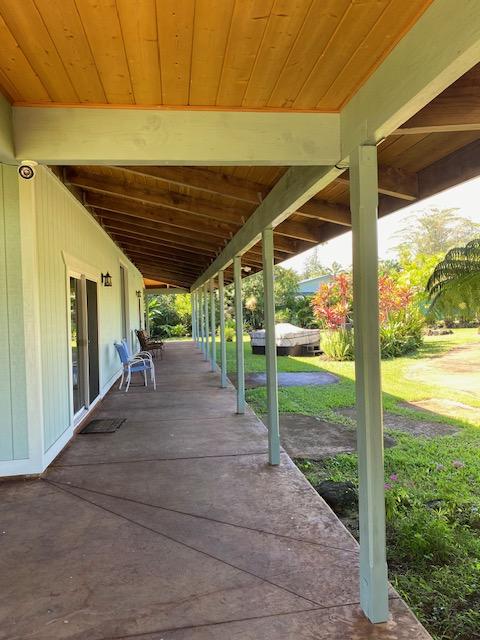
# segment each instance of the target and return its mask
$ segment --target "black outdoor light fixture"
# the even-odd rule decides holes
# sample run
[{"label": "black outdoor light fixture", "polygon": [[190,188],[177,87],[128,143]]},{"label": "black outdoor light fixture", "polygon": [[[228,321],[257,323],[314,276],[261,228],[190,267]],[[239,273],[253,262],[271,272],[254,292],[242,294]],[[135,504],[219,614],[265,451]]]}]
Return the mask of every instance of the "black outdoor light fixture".
[{"label": "black outdoor light fixture", "polygon": [[111,287],[112,285],[112,278],[108,271],[107,272],[106,274],[101,273],[101,280],[102,284],[106,287]]},{"label": "black outdoor light fixture", "polygon": [[142,294],[141,290],[137,290],[136,293],[137,298],[139,298],[140,299],[142,295]]}]

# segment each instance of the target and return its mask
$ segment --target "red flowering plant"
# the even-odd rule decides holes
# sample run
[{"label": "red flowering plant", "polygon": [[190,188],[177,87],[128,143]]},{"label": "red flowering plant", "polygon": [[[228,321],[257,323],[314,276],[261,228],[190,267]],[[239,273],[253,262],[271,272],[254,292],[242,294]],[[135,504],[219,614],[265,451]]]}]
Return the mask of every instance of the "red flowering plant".
[{"label": "red flowering plant", "polygon": [[352,285],[351,276],[347,274],[340,274],[335,276],[330,282],[322,284],[312,300],[311,304],[316,317],[327,329],[337,329],[345,326],[352,311]]},{"label": "red flowering plant", "polygon": [[[382,357],[395,357],[416,350],[422,341],[423,318],[414,302],[414,289],[405,285],[399,284],[391,275],[382,275],[379,279],[379,314]],[[340,360],[353,359],[353,331],[346,325],[352,317],[353,301],[352,280],[350,274],[341,274],[336,276],[328,283],[321,286],[311,302],[315,317],[324,328],[329,330],[322,338],[322,347],[325,354],[331,358]]]},{"label": "red flowering plant", "polygon": [[391,315],[407,309],[412,301],[414,293],[412,289],[408,286],[399,284],[395,279],[388,275],[384,275],[379,278],[379,312],[381,325],[388,321]]}]

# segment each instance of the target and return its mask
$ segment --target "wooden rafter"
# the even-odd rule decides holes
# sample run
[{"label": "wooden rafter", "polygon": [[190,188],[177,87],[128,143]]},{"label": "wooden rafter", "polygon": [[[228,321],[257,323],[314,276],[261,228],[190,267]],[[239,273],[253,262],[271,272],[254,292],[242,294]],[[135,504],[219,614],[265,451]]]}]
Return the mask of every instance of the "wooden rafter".
[{"label": "wooden rafter", "polygon": [[[378,190],[380,194],[388,195],[402,200],[413,201],[418,198],[418,182],[416,174],[410,173],[400,169],[388,166],[384,166],[380,165],[378,169]],[[337,178],[337,182],[344,184],[349,184],[349,175],[348,171]]]}]

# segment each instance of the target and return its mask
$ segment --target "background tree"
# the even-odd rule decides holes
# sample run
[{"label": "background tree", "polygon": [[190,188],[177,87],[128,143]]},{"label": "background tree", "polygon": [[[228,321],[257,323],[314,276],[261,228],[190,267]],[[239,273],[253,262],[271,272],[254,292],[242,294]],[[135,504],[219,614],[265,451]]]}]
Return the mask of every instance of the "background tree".
[{"label": "background tree", "polygon": [[305,259],[304,266],[302,274],[303,279],[307,279],[316,277],[324,275],[328,273],[327,269],[321,264],[319,252],[319,248],[315,247],[311,252],[309,256]]},{"label": "background tree", "polygon": [[426,287],[431,301],[431,307],[433,311],[439,311],[445,315],[459,316],[463,319],[472,319],[480,314],[480,239],[474,239],[464,246],[451,249],[442,261],[438,263],[429,279]]},{"label": "background tree", "polygon": [[[298,291],[299,275],[292,269],[282,267],[277,265],[274,269],[275,285],[274,284],[276,307],[278,312],[282,312],[282,320],[290,321],[294,319],[296,302]],[[254,329],[263,327],[264,315],[264,306],[263,273],[259,272],[248,277],[243,280],[244,317],[246,325]]]},{"label": "background tree", "polygon": [[458,208],[443,209],[433,208],[423,212],[415,212],[407,218],[405,226],[395,235],[401,239],[401,243],[395,248],[399,254],[406,249],[414,256],[421,253],[433,255],[438,254],[444,254],[451,248],[464,244],[480,233],[480,225],[467,218],[457,215]]}]

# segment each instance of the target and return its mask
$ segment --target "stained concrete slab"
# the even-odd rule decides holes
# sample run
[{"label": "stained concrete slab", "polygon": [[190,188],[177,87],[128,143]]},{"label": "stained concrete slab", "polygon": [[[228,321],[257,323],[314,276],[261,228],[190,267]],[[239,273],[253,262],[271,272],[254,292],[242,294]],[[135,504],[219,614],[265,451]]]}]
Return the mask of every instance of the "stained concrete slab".
[{"label": "stained concrete slab", "polygon": [[[322,371],[315,371],[311,372],[278,372],[278,387],[305,386],[321,386],[338,383],[339,379],[332,374]],[[266,386],[266,373],[261,372],[249,373],[245,375],[245,388],[256,388]],[[234,385],[236,384],[236,374],[229,374],[229,377]]]},{"label": "stained concrete slab", "polygon": [[[292,458],[306,458],[317,460],[342,453],[356,452],[356,431],[342,424],[324,421],[317,417],[308,415],[281,413],[280,418],[280,435],[282,445]],[[395,444],[395,440],[389,436],[384,435],[384,447],[390,447]],[[264,423],[268,425],[268,416],[261,416]]]},{"label": "stained concrete slab", "polygon": [[[441,423],[426,419],[424,420],[417,420],[406,416],[384,412],[384,427],[388,429],[400,431],[416,436],[431,437],[452,435],[458,432],[457,428],[451,425]],[[355,421],[356,419],[356,408],[345,408],[338,411],[338,413]],[[406,407],[419,409],[411,405],[405,404]],[[428,413],[425,417],[428,418]]]},{"label": "stained concrete slab", "polygon": [[[125,400],[113,390],[98,411],[112,418],[127,412],[127,423],[118,432],[104,436],[79,436],[39,481],[17,481],[0,484],[0,520],[2,524],[2,583],[6,585],[0,601],[0,638],[21,640],[115,640],[128,637],[155,639],[247,638],[312,640],[318,638],[369,640],[423,640],[429,637],[395,593],[390,591],[392,620],[385,625],[370,625],[358,608],[358,545],[284,452],[278,469],[267,465],[265,428],[250,409],[245,416],[235,416],[235,391],[230,387],[219,394],[210,385],[219,375],[209,373],[192,343],[177,343],[156,371],[166,394],[138,391]],[[202,394],[190,390],[188,368],[201,389],[201,375],[206,376]]]}]

